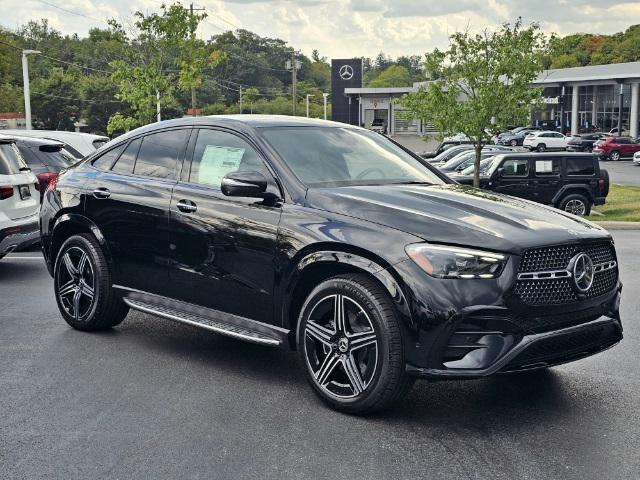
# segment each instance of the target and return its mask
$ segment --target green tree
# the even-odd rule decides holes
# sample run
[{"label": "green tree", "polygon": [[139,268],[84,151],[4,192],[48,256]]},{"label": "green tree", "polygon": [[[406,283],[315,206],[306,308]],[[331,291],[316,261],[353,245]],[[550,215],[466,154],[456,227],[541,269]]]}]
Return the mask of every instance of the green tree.
[{"label": "green tree", "polygon": [[79,97],[79,84],[81,76],[79,70],[72,68],[66,71],[60,68],[56,68],[51,70],[48,76],[35,78],[31,83],[31,107],[35,121],[41,128],[55,130],[73,130],[75,121],[79,121],[82,108],[82,103]]},{"label": "green tree", "polygon": [[437,49],[426,55],[425,66],[427,73],[438,79],[416,92],[403,96],[401,104],[417,118],[430,121],[444,134],[463,133],[473,141],[476,153],[474,186],[479,187],[479,168],[482,145],[489,140],[491,129],[504,128],[516,117],[525,118],[533,104],[539,101],[541,96],[540,90],[530,88],[530,84],[543,69],[542,60],[548,47],[547,40],[536,23],[524,28],[519,20],[513,25],[505,24],[496,31],[485,31],[475,35],[465,32],[453,34],[450,38],[450,46],[445,52]]},{"label": "green tree", "polygon": [[367,84],[371,87],[405,87],[411,84],[411,76],[408,70],[404,66],[396,65],[391,65],[383,70],[379,75]]},{"label": "green tree", "polygon": [[253,105],[255,101],[259,98],[260,94],[259,90],[254,87],[250,87],[243,91],[243,101],[249,104],[250,109],[250,113],[254,114],[253,113]]}]

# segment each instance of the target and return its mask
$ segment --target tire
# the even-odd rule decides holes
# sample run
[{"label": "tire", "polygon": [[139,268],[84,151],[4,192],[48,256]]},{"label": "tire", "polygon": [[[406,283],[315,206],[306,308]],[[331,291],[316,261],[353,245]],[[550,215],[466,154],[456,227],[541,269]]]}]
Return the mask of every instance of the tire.
[{"label": "tire", "polygon": [[517,140],[512,140],[509,142],[511,147],[516,147],[518,144]]},{"label": "tire", "polygon": [[617,161],[620,160],[620,152],[616,150],[614,150],[609,153],[609,160],[613,161]]},{"label": "tire", "polygon": [[108,329],[121,323],[127,315],[129,308],[115,292],[112,287],[112,278],[109,266],[102,250],[96,239],[91,234],[79,234],[71,237],[64,242],[58,253],[54,267],[54,290],[59,310],[65,321],[75,329],[85,331],[95,331]]},{"label": "tire", "polygon": [[[408,392],[415,380],[406,373],[400,326],[395,307],[387,292],[377,282],[364,275],[354,274],[333,277],[319,284],[309,295],[300,312],[297,335],[298,351],[305,375],[315,391],[325,403],[337,410],[352,414],[368,414],[386,409]],[[344,323],[335,321],[336,305],[341,305],[340,310],[346,313]],[[336,323],[344,324],[344,328],[335,328]]]},{"label": "tire", "polygon": [[542,143],[541,143],[537,145],[536,149],[538,152],[542,152],[546,151],[546,144]]},{"label": "tire", "polygon": [[591,208],[592,204],[584,195],[574,193],[563,197],[559,204],[558,208],[569,213],[580,216],[586,216],[590,215]]}]

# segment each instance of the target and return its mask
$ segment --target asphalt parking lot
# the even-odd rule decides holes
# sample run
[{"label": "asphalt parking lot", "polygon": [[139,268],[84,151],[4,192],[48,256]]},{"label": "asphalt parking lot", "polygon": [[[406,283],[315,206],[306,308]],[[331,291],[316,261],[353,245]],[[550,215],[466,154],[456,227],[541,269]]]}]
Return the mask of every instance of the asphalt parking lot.
[{"label": "asphalt parking lot", "polygon": [[609,172],[610,182],[623,185],[640,186],[640,166],[633,163],[633,161],[622,160],[617,162],[607,161],[600,161],[600,166]]},{"label": "asphalt parking lot", "polygon": [[0,478],[120,479],[131,478],[336,478],[545,479],[638,479],[640,468],[640,328],[639,231],[614,231],[625,288],[621,305],[626,337],[621,344],[592,358],[537,374],[505,376],[464,382],[418,383],[408,398],[392,411],[369,418],[348,417],[325,408],[304,381],[295,353],[247,344],[135,312],[117,329],[99,334],[78,333],[67,326],[57,312],[50,278],[38,253],[17,253],[0,260]]}]

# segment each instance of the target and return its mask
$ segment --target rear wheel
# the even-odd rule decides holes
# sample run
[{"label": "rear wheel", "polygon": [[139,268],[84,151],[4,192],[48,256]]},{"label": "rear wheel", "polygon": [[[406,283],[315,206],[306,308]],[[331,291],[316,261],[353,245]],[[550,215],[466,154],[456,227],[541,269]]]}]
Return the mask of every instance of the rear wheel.
[{"label": "rear wheel", "polygon": [[517,146],[518,143],[517,140],[511,140],[510,142],[510,146],[514,147]]},{"label": "rear wheel", "polygon": [[414,380],[406,374],[399,321],[393,304],[386,291],[376,282],[364,275],[345,275],[332,278],[323,282],[312,291],[301,310],[298,332],[298,349],[306,376],[317,394],[333,408],[352,414],[367,414],[387,408],[409,390]]},{"label": "rear wheel", "polygon": [[579,216],[587,216],[590,214],[591,206],[591,202],[584,196],[580,194],[569,194],[560,201],[559,207],[560,209],[572,214]]},{"label": "rear wheel", "polygon": [[538,144],[536,149],[537,149],[538,152],[542,152],[546,151],[546,144],[542,143],[541,143],[539,144]]},{"label": "rear wheel", "polygon": [[81,234],[72,236],[64,242],[57,256],[54,268],[54,288],[58,307],[65,321],[75,329],[89,331],[108,329],[122,322],[128,313],[128,308],[112,289],[111,273],[108,264],[100,246],[93,236],[89,234]]},{"label": "rear wheel", "polygon": [[620,160],[620,152],[616,150],[612,150],[609,155],[609,159],[613,161],[617,161]]}]

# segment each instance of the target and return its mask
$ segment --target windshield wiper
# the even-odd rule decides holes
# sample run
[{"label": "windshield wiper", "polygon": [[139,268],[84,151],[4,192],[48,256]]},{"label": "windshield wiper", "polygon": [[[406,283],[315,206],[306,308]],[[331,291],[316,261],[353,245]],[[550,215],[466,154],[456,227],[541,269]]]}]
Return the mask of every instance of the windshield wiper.
[{"label": "windshield wiper", "polygon": [[390,183],[393,185],[435,185],[435,184],[431,182],[421,181],[408,181],[404,182],[396,182]]}]

